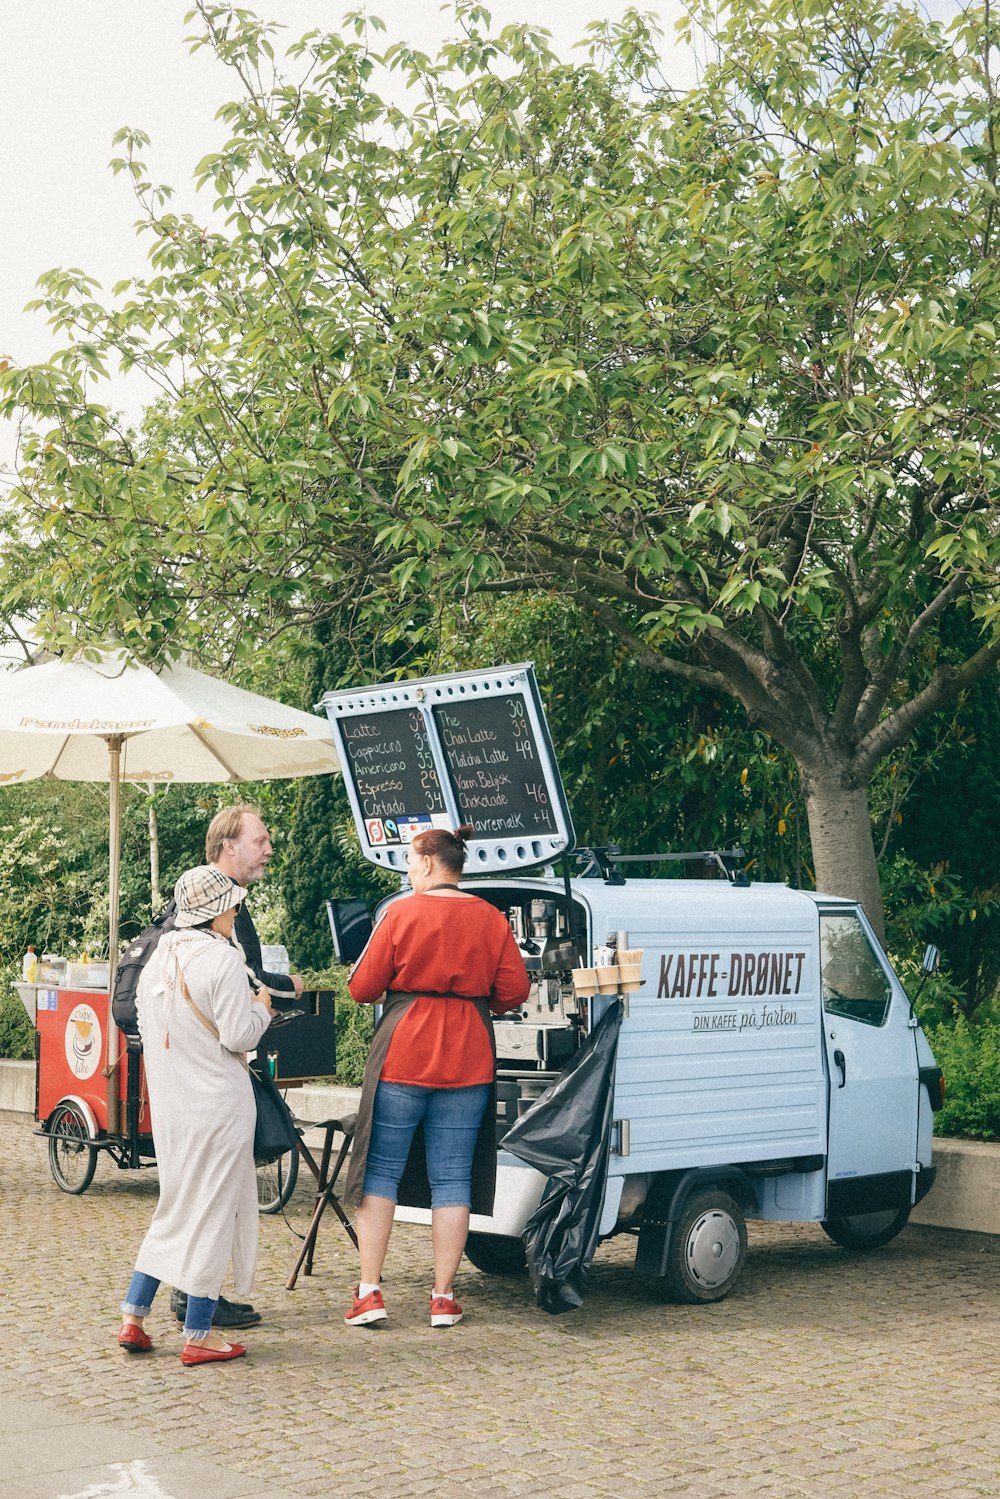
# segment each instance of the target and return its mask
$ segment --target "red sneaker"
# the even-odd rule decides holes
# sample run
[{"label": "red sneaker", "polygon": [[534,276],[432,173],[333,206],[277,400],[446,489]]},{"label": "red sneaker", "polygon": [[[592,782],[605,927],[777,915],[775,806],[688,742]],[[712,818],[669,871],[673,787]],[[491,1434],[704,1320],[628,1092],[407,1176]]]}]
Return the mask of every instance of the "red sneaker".
[{"label": "red sneaker", "polygon": [[430,1304],[430,1324],[432,1328],[440,1328],[453,1326],[462,1320],[463,1310],[461,1306],[453,1297],[443,1296],[431,1297]]},{"label": "red sneaker", "polygon": [[129,1353],[144,1353],[152,1350],[153,1344],[151,1337],[138,1325],[131,1323],[123,1323],[118,1336],[118,1345]]},{"label": "red sneaker", "polygon": [[344,1316],[345,1323],[354,1326],[371,1325],[387,1319],[387,1314],[381,1290],[377,1288],[364,1297],[359,1299],[358,1292],[359,1287],[354,1287],[352,1308]]}]

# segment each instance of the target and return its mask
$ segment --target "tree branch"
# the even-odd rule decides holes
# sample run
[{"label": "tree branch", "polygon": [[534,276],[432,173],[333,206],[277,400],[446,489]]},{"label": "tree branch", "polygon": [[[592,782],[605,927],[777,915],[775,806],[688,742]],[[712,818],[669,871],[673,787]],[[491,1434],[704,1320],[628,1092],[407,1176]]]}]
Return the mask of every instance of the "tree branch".
[{"label": "tree branch", "polygon": [[905,742],[918,726],[962,691],[982,679],[990,669],[1000,661],[1000,639],[982,648],[960,666],[938,667],[924,690],[894,711],[861,739],[853,758],[853,768],[860,784],[866,783],[878,763],[885,755]]},{"label": "tree branch", "polygon": [[946,608],[964,592],[968,585],[968,572],[960,569],[913,621],[903,640],[888,654],[879,670],[873,674],[869,685],[859,700],[855,724],[855,733],[862,737],[873,729],[895,683],[904,675],[920,641]]}]

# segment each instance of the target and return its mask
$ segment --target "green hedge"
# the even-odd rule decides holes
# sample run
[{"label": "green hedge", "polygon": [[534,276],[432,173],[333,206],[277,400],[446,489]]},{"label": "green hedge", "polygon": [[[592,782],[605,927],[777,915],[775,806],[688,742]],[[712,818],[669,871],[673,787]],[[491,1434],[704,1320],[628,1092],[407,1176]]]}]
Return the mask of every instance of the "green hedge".
[{"label": "green hedge", "polygon": [[928,1026],[927,1035],[945,1080],[945,1104],[935,1117],[935,1134],[989,1140],[1000,1138],[1000,1021],[986,1017],[970,1023],[962,1015],[952,1021]]},{"label": "green hedge", "polygon": [[360,1086],[373,1032],[373,1007],[369,1005],[357,1005],[349,996],[342,1001],[338,998],[337,1009],[337,1082],[346,1086]]},{"label": "green hedge", "polygon": [[9,980],[0,979],[0,1057],[18,1060],[33,1060],[35,1055],[34,1042],[35,1033],[34,1028],[15,989]]}]

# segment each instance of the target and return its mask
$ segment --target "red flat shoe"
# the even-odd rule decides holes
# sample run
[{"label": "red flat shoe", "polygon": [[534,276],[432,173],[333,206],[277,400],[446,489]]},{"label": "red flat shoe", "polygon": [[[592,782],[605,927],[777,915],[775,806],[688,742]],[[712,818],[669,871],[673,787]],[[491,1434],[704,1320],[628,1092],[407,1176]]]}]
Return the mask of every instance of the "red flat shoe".
[{"label": "red flat shoe", "polygon": [[186,1366],[194,1366],[216,1362],[228,1361],[244,1356],[246,1352],[245,1346],[235,1343],[224,1349],[204,1348],[194,1344],[185,1344],[181,1353],[181,1363]]},{"label": "red flat shoe", "polygon": [[135,1324],[127,1323],[122,1325],[118,1338],[118,1345],[129,1353],[144,1353],[152,1350],[153,1344],[151,1337],[140,1327]]}]

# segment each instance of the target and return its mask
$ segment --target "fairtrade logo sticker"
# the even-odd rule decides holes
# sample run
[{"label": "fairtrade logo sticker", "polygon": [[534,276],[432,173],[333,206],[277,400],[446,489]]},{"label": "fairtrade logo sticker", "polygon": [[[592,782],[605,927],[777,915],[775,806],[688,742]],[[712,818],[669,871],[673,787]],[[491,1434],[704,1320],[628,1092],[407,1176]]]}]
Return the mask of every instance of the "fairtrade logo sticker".
[{"label": "fairtrade logo sticker", "polygon": [[75,1006],[68,1017],[65,1034],[65,1049],[68,1065],[78,1079],[88,1079],[98,1070],[102,1054],[102,1029],[97,1013],[89,1004],[82,1003]]}]

